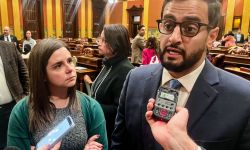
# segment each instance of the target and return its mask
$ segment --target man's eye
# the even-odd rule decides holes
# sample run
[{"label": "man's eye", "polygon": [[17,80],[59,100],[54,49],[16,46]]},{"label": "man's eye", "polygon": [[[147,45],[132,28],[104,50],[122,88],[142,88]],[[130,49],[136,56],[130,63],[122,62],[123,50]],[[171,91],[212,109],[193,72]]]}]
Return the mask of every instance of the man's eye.
[{"label": "man's eye", "polygon": [[195,33],[199,30],[198,29],[197,25],[193,24],[187,24],[183,26],[182,31],[186,33]]},{"label": "man's eye", "polygon": [[164,26],[165,30],[168,31],[172,31],[175,26],[173,23],[165,23]]}]

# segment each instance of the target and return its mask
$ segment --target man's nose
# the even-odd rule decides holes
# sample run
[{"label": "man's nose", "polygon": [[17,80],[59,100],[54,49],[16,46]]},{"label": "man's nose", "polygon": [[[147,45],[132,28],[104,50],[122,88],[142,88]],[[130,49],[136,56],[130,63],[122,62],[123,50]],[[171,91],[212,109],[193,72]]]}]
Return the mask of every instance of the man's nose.
[{"label": "man's nose", "polygon": [[170,42],[174,44],[175,43],[180,43],[182,39],[180,26],[178,24],[174,29],[174,30],[170,36],[169,39]]}]

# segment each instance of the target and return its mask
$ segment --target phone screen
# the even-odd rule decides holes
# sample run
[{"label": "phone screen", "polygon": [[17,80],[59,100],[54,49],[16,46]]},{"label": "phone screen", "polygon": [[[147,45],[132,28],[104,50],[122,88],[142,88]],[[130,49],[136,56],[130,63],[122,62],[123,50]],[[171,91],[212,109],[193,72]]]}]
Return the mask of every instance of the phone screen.
[{"label": "phone screen", "polygon": [[38,149],[45,145],[50,145],[50,147],[52,147],[59,141],[60,141],[61,138],[72,129],[75,125],[71,117],[69,116],[68,116],[55,127],[44,137],[38,142],[36,148]]}]

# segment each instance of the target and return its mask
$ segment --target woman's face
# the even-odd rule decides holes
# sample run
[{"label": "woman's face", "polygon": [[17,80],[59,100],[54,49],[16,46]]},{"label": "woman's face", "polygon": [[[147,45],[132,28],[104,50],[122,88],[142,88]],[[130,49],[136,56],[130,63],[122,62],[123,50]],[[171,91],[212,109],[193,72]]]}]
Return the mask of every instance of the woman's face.
[{"label": "woman's face", "polygon": [[108,44],[105,39],[104,32],[103,30],[100,36],[97,40],[97,42],[100,55],[101,54],[108,58],[112,57],[113,55],[111,51],[111,49],[108,45]]},{"label": "woman's face", "polygon": [[27,39],[31,38],[31,33],[32,32],[28,31],[26,33],[26,38],[29,38]]},{"label": "woman's face", "polygon": [[46,67],[47,75],[47,80],[50,90],[55,90],[59,89],[66,88],[66,89],[75,85],[76,81],[76,73],[75,66],[74,66],[70,52],[64,47],[62,47],[54,52],[49,59]]}]

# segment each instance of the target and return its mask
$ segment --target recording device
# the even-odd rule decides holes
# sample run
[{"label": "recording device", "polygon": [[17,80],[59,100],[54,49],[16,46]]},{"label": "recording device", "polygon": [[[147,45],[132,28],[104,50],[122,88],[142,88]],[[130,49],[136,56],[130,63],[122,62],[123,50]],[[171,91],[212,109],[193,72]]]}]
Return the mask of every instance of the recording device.
[{"label": "recording device", "polygon": [[73,119],[69,116],[68,116],[63,120],[56,126],[45,136],[37,143],[36,148],[36,149],[40,149],[41,148],[45,145],[50,145],[48,146],[52,147],[61,140],[64,135],[68,133],[68,132],[74,128],[75,124],[73,121]]},{"label": "recording device", "polygon": [[167,120],[168,122],[175,113],[178,99],[179,91],[171,88],[160,87],[157,92],[156,100],[154,106],[153,110],[153,114],[156,118],[167,122]]}]

